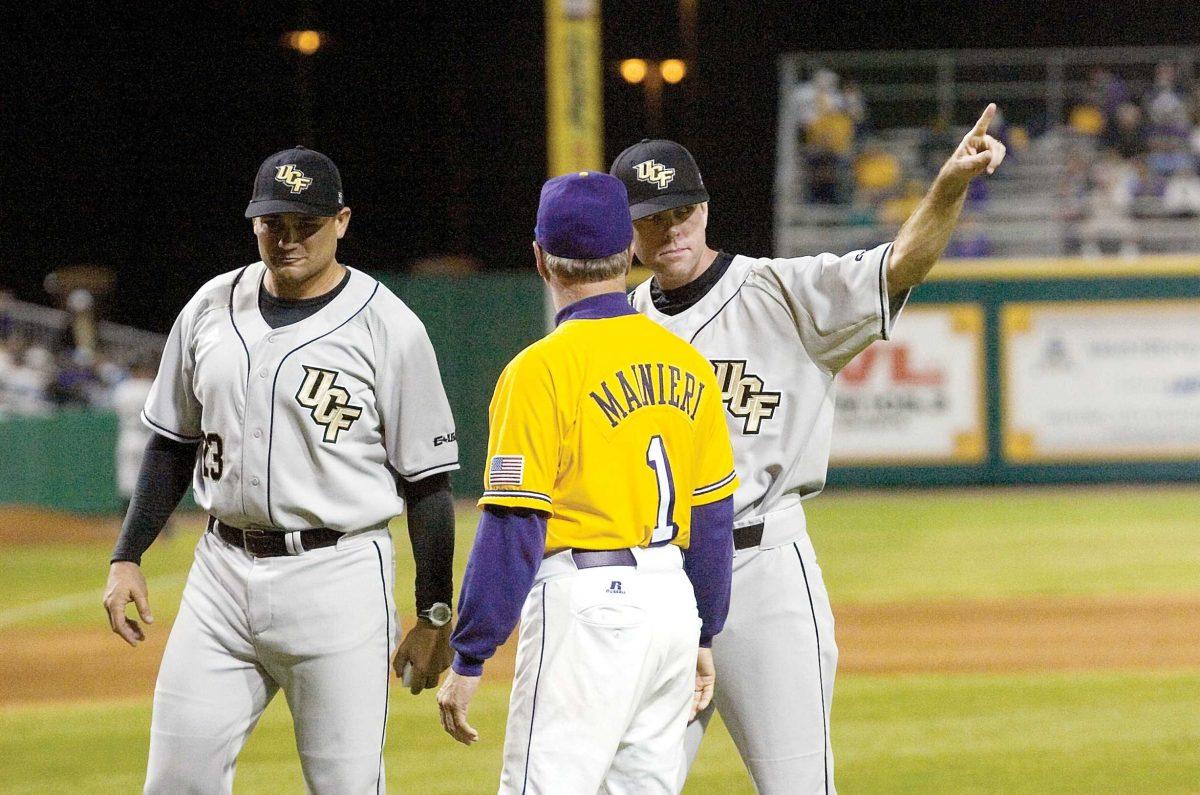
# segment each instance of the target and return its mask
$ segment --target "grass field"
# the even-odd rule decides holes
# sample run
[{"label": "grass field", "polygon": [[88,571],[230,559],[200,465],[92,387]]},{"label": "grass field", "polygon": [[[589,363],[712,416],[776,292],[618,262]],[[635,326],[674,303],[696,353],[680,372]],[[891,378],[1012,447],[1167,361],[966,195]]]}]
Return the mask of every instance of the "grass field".
[{"label": "grass field", "polygon": [[[1200,789],[1200,664],[1075,670],[1034,670],[986,674],[939,669],[882,675],[855,672],[855,648],[843,646],[844,670],[838,675],[833,726],[838,788],[845,792],[1188,792]],[[1006,600],[1194,598],[1200,606],[1200,489],[1194,488],[897,492],[848,492],[823,496],[810,504],[810,527],[835,604],[862,610],[928,602]],[[140,696],[28,698],[18,691],[0,702],[0,792],[138,792],[144,771],[152,677],[136,684]],[[5,545],[0,560],[0,662],[31,636],[57,635],[91,641],[108,630],[98,604],[108,543]],[[495,791],[509,684],[492,677],[481,691],[471,713],[484,741],[469,750],[455,744],[439,729],[432,692],[416,697],[393,690],[386,758],[391,789],[398,792],[458,793]],[[286,706],[278,698],[250,739],[239,764],[237,791],[283,793],[303,791]],[[166,635],[196,538],[194,528],[155,546],[144,563],[158,622],[151,632]],[[707,739],[686,792],[701,793],[752,792],[728,735],[717,726]],[[64,671],[60,660],[44,659],[39,670],[4,669],[8,677],[59,678],[65,690],[91,674],[87,669]],[[118,671],[138,653],[109,637],[95,667]],[[475,516],[464,508],[459,521],[458,571],[465,565]],[[411,582],[411,561],[399,554],[401,584]],[[1016,633],[1014,643],[1037,643],[1040,635]],[[402,589],[398,604],[411,606],[411,596]]]}]

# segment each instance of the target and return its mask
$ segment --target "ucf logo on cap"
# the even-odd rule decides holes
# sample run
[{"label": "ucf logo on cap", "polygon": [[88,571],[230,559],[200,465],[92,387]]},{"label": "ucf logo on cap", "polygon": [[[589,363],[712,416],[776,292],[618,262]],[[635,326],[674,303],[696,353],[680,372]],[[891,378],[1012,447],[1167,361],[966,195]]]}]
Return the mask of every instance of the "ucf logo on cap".
[{"label": "ucf logo on cap", "polygon": [[669,168],[651,159],[639,163],[634,166],[636,176],[639,181],[650,183],[655,185],[661,190],[665,189],[675,177],[675,168]]},{"label": "ucf logo on cap", "polygon": [[303,172],[295,168],[294,164],[288,164],[277,167],[275,180],[282,183],[290,188],[292,194],[298,194],[308,188],[313,182],[313,178],[305,176]]}]

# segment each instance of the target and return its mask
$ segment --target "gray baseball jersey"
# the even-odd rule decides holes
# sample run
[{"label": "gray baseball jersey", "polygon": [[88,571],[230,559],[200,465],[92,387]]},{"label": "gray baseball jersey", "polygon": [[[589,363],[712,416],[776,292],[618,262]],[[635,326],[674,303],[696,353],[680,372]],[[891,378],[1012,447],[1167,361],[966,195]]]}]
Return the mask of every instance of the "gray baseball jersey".
[{"label": "gray baseball jersey", "polygon": [[197,504],[218,519],[236,527],[268,526],[290,531],[322,526],[348,532],[381,526],[403,510],[392,473],[411,480],[459,468],[456,435],[433,349],[422,322],[390,290],[362,272],[350,268],[349,283],[326,308],[299,322],[272,330],[258,311],[258,293],[266,269],[262,262],[211,279],[182,310],[171,331],[142,419],[155,431],[178,441],[203,441],[193,481]]},{"label": "gray baseball jersey", "polygon": [[655,309],[647,281],[630,296],[633,306],[695,346],[712,363],[722,392],[740,485],[735,495],[735,528],[761,527],[761,538],[735,552],[730,612],[724,630],[714,639],[713,653],[720,680],[711,706],[688,726],[686,742],[689,765],[715,709],[719,711],[759,791],[768,795],[799,792],[834,792],[828,724],[837,656],[830,603],[807,529],[801,500],[821,492],[825,484],[833,425],[835,376],[858,352],[887,335],[908,294],[889,302],[887,280],[889,244],[867,251],[785,259],[733,258],[724,274],[697,303],[672,316]]},{"label": "gray baseball jersey", "polygon": [[677,315],[666,315],[654,308],[648,281],[636,287],[630,299],[634,307],[698,348],[714,366],[726,409],[741,484],[735,495],[735,520],[740,524],[747,518],[786,508],[822,490],[826,479],[834,412],[833,380],[838,371],[870,343],[889,335],[893,318],[885,281],[889,244],[867,251],[785,259],[735,257],[724,275],[698,303]]}]

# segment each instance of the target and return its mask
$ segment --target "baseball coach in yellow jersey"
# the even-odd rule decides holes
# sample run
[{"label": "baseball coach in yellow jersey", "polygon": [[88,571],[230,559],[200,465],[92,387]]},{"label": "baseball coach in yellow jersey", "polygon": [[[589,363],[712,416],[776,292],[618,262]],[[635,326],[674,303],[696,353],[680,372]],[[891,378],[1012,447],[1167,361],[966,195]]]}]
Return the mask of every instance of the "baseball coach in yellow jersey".
[{"label": "baseball coach in yellow jersey", "polygon": [[582,172],[551,179],[542,188],[533,248],[539,273],[549,287],[557,310],[555,331],[514,357],[500,377],[490,407],[489,449],[481,518],[461,592],[453,671],[437,695],[444,729],[466,745],[479,739],[466,714],[486,661],[520,621],[521,631],[505,741],[501,793],[675,792],[686,724],[711,698],[715,676],[709,647],[727,614],[732,554],[732,495],[738,483],[713,368],[693,347],[631,309],[622,290],[631,260],[632,229],[624,184],[604,173]]}]

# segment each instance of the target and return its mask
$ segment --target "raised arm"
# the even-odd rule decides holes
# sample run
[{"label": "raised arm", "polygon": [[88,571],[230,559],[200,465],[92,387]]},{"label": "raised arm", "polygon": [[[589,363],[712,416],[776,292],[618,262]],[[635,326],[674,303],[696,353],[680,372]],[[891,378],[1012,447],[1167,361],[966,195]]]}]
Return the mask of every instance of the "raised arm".
[{"label": "raised arm", "polygon": [[901,228],[896,238],[888,268],[888,292],[893,298],[921,283],[944,251],[957,224],[970,181],[983,173],[991,174],[1003,161],[1006,149],[1002,143],[986,132],[997,111],[996,104],[988,105],[979,119],[942,167],[917,208]]}]

